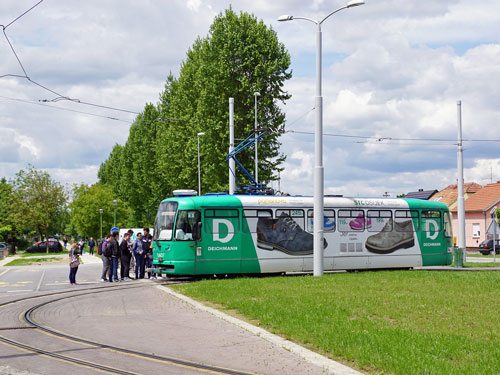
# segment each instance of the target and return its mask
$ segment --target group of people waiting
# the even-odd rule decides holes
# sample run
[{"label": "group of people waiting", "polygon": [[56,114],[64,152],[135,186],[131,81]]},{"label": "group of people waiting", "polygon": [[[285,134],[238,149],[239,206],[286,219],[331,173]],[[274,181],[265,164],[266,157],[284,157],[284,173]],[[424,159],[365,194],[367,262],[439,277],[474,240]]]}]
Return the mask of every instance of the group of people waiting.
[{"label": "group of people waiting", "polygon": [[[101,282],[114,282],[130,280],[130,267],[133,256],[135,261],[135,279],[143,279],[145,276],[145,269],[153,267],[152,240],[152,236],[150,235],[149,228],[144,228],[142,233],[137,233],[137,239],[132,241],[133,231],[129,230],[119,242],[119,231],[114,231],[108,235],[102,244],[100,250],[103,266],[101,278]],[[153,279],[157,277],[153,273],[148,271],[148,278]],[[118,276],[118,265],[120,265],[120,279]]]}]

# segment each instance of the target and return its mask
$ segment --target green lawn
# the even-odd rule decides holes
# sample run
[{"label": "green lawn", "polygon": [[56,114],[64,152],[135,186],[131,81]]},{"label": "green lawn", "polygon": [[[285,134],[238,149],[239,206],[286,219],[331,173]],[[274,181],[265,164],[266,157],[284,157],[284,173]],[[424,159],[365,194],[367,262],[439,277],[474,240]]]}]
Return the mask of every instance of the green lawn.
[{"label": "green lawn", "polygon": [[369,374],[399,374],[403,375],[442,374],[500,374],[500,272],[379,271],[371,272],[328,274],[321,278],[309,276],[294,277],[246,278],[223,280],[209,280],[171,287],[185,294],[203,301],[209,301],[242,315],[269,330]]}]

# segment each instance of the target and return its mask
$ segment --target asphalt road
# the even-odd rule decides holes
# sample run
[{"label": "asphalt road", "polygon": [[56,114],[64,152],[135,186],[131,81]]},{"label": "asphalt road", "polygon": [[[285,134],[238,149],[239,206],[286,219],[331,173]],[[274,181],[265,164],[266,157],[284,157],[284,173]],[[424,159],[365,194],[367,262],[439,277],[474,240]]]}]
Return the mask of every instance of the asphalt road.
[{"label": "asphalt road", "polygon": [[[20,349],[10,344],[0,343],[0,374],[66,374],[113,373],[113,371],[95,370],[82,363],[99,363],[107,368],[124,370],[128,374],[182,374],[223,373],[194,367],[189,363],[213,366],[217,369],[228,369],[228,373],[277,374],[359,374],[351,369],[299,347],[271,334],[233,318],[176,295],[164,288],[165,280],[140,280],[109,284],[99,282],[101,267],[100,259],[85,256],[77,274],[77,286],[71,286],[68,279],[69,269],[68,264],[52,265],[7,267],[0,266],[0,339],[24,344],[32,349]],[[36,307],[31,314],[37,323],[77,338],[69,340],[61,338],[29,325],[23,318],[28,310],[42,302],[46,304]],[[186,361],[189,365],[182,365],[163,360],[146,358],[147,353]],[[101,348],[108,345],[132,350],[145,355],[125,353],[109,348]],[[33,347],[47,350],[60,358],[34,353]],[[78,364],[70,363],[67,358],[75,358],[83,362]],[[95,341],[97,345],[82,343],[81,339]]]}]

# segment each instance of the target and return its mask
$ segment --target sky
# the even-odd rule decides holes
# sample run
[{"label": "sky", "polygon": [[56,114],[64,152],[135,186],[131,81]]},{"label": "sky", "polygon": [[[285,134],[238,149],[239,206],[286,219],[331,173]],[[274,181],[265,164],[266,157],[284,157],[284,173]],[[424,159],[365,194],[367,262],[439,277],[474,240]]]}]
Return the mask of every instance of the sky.
[{"label": "sky", "polygon": [[[235,11],[252,13],[273,29],[290,54],[293,77],[285,83],[285,89],[293,96],[282,108],[286,115],[286,133],[279,139],[287,158],[279,182],[273,182],[272,187],[291,194],[313,195],[316,62],[316,25],[303,19],[279,23],[276,18],[285,14],[319,20],[347,3],[340,0],[275,0],[271,2],[262,0],[148,0],[46,0],[16,20],[39,0],[1,0],[0,21],[4,32],[0,38],[0,177],[13,178],[18,171],[32,165],[47,172],[61,184],[95,184],[100,164],[107,159],[113,146],[126,143],[131,123],[147,102],[156,104],[169,72],[177,76],[187,51],[198,36],[205,37],[215,16],[231,6]],[[475,1],[471,0],[365,0],[365,5],[339,11],[322,23],[323,153],[325,194],[341,194],[345,196],[390,197],[416,190],[440,190],[457,181],[457,102],[461,101],[462,128],[464,143],[464,180],[484,185],[500,179],[500,2],[496,0]]]}]

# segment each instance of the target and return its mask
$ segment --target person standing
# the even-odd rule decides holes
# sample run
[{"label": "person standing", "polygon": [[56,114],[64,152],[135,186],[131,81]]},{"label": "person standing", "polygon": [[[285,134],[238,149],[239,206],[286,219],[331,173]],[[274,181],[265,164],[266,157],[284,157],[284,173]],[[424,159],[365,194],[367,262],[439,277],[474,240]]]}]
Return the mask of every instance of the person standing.
[{"label": "person standing", "polygon": [[128,246],[128,240],[130,236],[130,234],[129,233],[125,233],[119,247],[120,253],[120,261],[121,265],[120,270],[121,280],[127,281],[131,279],[129,277],[130,267],[129,269],[131,255]]},{"label": "person standing", "polygon": [[136,279],[140,278],[144,278],[144,269],[145,257],[146,255],[144,249],[144,244],[142,240],[142,235],[141,233],[137,233],[137,239],[134,243],[133,248],[132,248],[136,263],[135,268],[135,277]]},{"label": "person standing", "polygon": [[111,239],[111,234],[108,234],[103,242],[101,246],[101,258],[103,263],[103,267],[101,277],[101,282],[107,282],[108,280],[108,271],[109,273],[111,258],[105,255],[105,250],[108,244]]},{"label": "person standing", "polygon": [[117,272],[118,268],[118,261],[120,257],[120,251],[118,243],[119,233],[118,231],[113,231],[111,236],[112,236],[109,242],[109,246],[111,253],[111,258],[109,274],[109,282],[113,282],[113,279],[116,283],[119,281]]},{"label": "person standing", "polygon": [[[150,233],[149,228],[144,228],[143,231],[144,232],[143,239],[145,254],[146,254],[145,261],[145,268],[150,269],[150,268],[154,268],[153,264],[153,260],[152,237]],[[148,271],[148,278],[152,279],[156,279],[155,273]]]},{"label": "person standing", "polygon": [[88,240],[89,253],[90,255],[94,255],[95,240],[94,242],[93,237],[90,237],[89,242]]},{"label": "person standing", "polygon": [[70,266],[69,280],[71,285],[77,285],[76,280],[76,276],[79,265],[79,256],[80,254],[78,245],[74,242],[69,252]]},{"label": "person standing", "polygon": [[63,239],[64,249],[67,250],[68,239],[67,238],[65,234],[63,237]]},{"label": "person standing", "polygon": [[85,243],[82,237],[79,241],[80,253],[83,254],[85,253],[84,249]]}]

